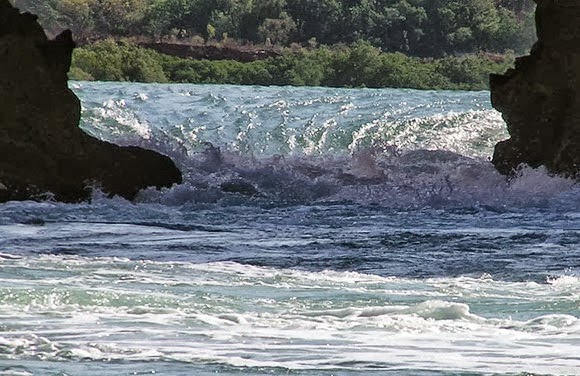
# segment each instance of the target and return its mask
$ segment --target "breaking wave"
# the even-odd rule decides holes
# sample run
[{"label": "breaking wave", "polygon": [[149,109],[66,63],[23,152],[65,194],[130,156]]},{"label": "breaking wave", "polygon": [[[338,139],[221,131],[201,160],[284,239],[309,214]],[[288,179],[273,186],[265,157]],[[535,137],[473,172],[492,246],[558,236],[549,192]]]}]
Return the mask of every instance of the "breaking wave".
[{"label": "breaking wave", "polygon": [[[0,298],[3,324],[13,329],[0,334],[0,353],[4,359],[36,359],[55,362],[79,361],[119,362],[177,362],[189,364],[219,364],[232,367],[257,368],[281,368],[288,371],[313,370],[371,371],[407,368],[412,363],[417,370],[430,363],[430,369],[447,370],[452,363],[456,369],[477,369],[487,373],[528,370],[577,374],[579,362],[573,341],[580,337],[580,321],[573,315],[539,313],[534,316],[488,318],[471,312],[473,306],[479,311],[492,308],[498,312],[515,303],[541,307],[578,290],[578,278],[562,277],[545,284],[497,282],[488,276],[477,278],[440,278],[424,280],[376,276],[350,272],[313,272],[248,266],[230,262],[201,264],[64,256],[0,258],[8,277],[29,272],[34,289],[12,284]],[[50,321],[50,329],[37,326],[37,320]],[[570,346],[557,341],[564,333]],[[467,302],[453,302],[456,296],[466,297]],[[576,286],[564,291],[559,283]],[[443,350],[454,357],[441,356]],[[510,348],[509,358],[502,352]],[[552,356],[557,348],[559,360]]]},{"label": "breaking wave", "polygon": [[157,150],[172,157],[184,173],[184,183],[162,192],[147,190],[140,194],[138,201],[169,205],[252,202],[258,204],[305,204],[319,202],[344,202],[398,208],[437,207],[488,207],[555,206],[580,204],[579,188],[571,180],[550,176],[545,170],[522,167],[517,176],[509,181],[498,173],[489,161],[496,142],[507,137],[501,115],[490,108],[487,92],[436,92],[405,90],[359,90],[312,88],[211,86],[77,83],[74,88],[83,100],[83,128],[93,135],[123,145],[137,145]]}]

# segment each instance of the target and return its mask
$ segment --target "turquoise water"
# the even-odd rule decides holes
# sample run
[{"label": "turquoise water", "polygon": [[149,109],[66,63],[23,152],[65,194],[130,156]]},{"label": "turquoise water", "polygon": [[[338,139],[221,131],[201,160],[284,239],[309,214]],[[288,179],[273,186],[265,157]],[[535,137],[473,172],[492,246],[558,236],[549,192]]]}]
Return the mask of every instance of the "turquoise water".
[{"label": "turquoise water", "polygon": [[[495,143],[506,136],[501,116],[489,107],[489,93],[176,85],[85,83],[71,84],[84,103],[82,126],[87,132],[117,143],[148,146],[173,156],[185,174],[184,184],[159,192],[147,189],[133,202],[107,197],[96,189],[91,203],[11,202],[0,205],[0,375],[370,375],[580,375],[580,195],[576,183],[524,167],[510,183],[494,171],[488,160]],[[252,187],[251,191],[225,193],[223,187],[235,181]]]}]

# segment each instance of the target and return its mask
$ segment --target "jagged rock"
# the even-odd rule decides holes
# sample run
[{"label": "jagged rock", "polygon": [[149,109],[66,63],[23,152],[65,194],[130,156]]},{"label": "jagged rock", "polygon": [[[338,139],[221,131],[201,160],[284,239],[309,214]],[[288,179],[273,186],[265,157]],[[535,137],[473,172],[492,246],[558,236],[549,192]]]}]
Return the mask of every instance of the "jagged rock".
[{"label": "jagged rock", "polygon": [[580,0],[535,0],[537,4],[536,21],[538,40],[533,47],[529,56],[516,59],[515,69],[511,69],[503,75],[490,75],[491,98],[493,106],[502,113],[507,125],[511,138],[496,145],[492,162],[500,172],[510,175],[521,163],[536,167],[544,165],[550,172],[576,178],[580,176]]},{"label": "jagged rock", "polygon": [[260,194],[254,185],[244,180],[240,179],[234,179],[225,182],[220,185],[220,189],[224,192],[237,193],[248,196],[259,196]]},{"label": "jagged rock", "polygon": [[70,67],[72,51],[75,46],[70,31],[66,31],[50,41],[36,21],[36,16],[26,13],[22,14],[6,0],[0,0],[0,181],[5,189],[0,189],[0,201],[41,198],[47,191],[58,201],[74,202],[87,199],[90,193],[88,185],[100,187],[106,193],[132,199],[139,190],[151,186],[159,188],[181,182],[181,173],[169,158],[155,152],[135,147],[122,147],[98,140],[86,134],[78,127],[81,109],[79,100],[67,86],[67,73]]}]

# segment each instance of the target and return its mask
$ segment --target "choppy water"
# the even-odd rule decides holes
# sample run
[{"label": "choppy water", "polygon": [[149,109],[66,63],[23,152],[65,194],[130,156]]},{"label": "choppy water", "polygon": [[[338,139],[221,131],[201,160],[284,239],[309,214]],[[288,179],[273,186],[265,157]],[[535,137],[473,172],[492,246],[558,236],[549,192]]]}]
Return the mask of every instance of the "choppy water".
[{"label": "choppy water", "polygon": [[177,375],[496,375],[580,375],[580,193],[576,184],[526,167],[509,183],[487,162],[495,142],[506,137],[501,116],[490,108],[488,92],[426,92],[406,90],[363,90],[101,83],[74,83],[74,89],[83,101],[83,128],[94,135],[121,144],[145,145],[172,155],[185,173],[185,183],[162,192],[146,190],[132,203],[95,192],[92,203],[12,202],[0,205],[0,375],[119,375],[150,374]]}]

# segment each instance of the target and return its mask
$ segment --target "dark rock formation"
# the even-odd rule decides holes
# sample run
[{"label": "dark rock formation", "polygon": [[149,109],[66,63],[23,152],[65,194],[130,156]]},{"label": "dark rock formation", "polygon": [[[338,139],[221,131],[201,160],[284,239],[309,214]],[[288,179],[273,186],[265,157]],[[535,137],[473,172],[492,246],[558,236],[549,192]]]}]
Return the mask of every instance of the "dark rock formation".
[{"label": "dark rock formation", "polygon": [[517,59],[515,69],[511,69],[503,75],[491,75],[490,80],[492,105],[503,114],[511,139],[497,143],[492,161],[500,172],[509,175],[522,163],[535,167],[544,165],[550,172],[576,178],[580,176],[580,0],[537,0],[536,20],[538,40],[533,47],[530,55]]},{"label": "dark rock formation", "polygon": [[165,187],[181,181],[181,173],[170,159],[155,152],[134,147],[123,147],[100,141],[86,134],[78,127],[80,116],[80,102],[67,85],[67,73],[70,67],[72,52],[75,45],[70,31],[66,31],[50,41],[36,21],[36,16],[27,13],[22,14],[6,0],[0,0],[0,201],[40,198],[49,191],[57,200],[71,202],[87,199],[90,193],[88,186],[97,186],[107,193],[132,199],[139,190],[148,186]]},{"label": "dark rock formation", "polygon": [[260,194],[254,185],[242,179],[233,179],[235,180],[226,181],[220,185],[220,189],[224,192],[234,193],[238,193],[242,195],[251,196],[259,196]]}]

